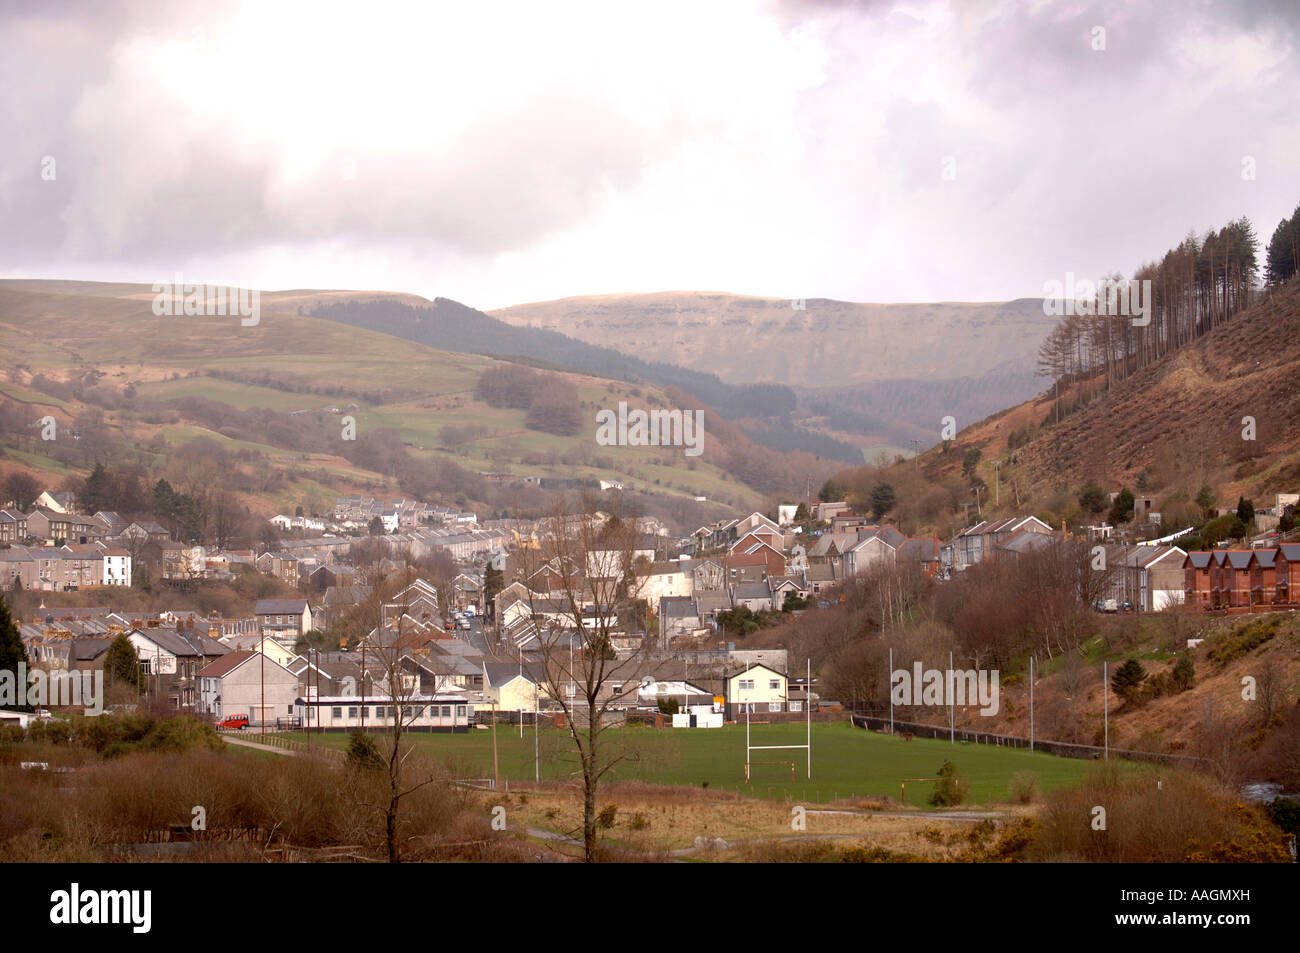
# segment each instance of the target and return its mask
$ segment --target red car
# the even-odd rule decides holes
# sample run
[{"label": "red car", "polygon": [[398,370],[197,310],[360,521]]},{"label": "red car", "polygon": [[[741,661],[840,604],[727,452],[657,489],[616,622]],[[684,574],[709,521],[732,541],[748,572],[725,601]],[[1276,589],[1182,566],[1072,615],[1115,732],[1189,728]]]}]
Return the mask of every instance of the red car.
[{"label": "red car", "polygon": [[218,727],[226,729],[236,730],[243,730],[249,725],[249,717],[246,715],[231,715],[219,723]]}]

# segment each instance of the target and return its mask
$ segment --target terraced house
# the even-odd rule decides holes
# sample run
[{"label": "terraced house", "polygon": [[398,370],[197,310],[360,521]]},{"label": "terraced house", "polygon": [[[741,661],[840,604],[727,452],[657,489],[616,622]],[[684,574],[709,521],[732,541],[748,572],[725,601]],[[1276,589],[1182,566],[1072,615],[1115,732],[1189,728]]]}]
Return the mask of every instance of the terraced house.
[{"label": "terraced house", "polygon": [[26,515],[15,509],[4,508],[0,510],[0,543],[20,543],[26,540],[28,531]]},{"label": "terraced house", "polygon": [[1273,548],[1242,550],[1218,550],[1187,553],[1183,563],[1185,600],[1190,604],[1204,610],[1245,611],[1260,607],[1292,606],[1300,579],[1300,543],[1285,543]]}]

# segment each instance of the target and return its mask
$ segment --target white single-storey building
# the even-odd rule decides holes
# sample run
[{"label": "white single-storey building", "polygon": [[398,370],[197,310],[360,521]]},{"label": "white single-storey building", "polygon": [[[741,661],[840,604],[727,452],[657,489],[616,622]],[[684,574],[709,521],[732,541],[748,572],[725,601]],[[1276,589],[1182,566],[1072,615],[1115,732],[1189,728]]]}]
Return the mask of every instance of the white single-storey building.
[{"label": "white single-storey building", "polygon": [[368,731],[381,732],[392,728],[395,708],[402,707],[402,730],[429,731],[446,731],[465,730],[472,727],[475,707],[464,694],[414,695],[394,697],[387,695],[372,694],[367,696],[325,696],[305,698],[300,696],[295,701],[296,712],[302,723],[328,731],[350,731],[364,727]]}]

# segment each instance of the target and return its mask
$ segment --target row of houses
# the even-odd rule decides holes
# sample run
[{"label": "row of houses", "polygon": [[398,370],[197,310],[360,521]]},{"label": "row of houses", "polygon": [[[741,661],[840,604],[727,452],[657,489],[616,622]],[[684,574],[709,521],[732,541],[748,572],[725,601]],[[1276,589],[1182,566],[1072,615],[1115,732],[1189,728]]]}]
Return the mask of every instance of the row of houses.
[{"label": "row of houses", "polygon": [[127,549],[98,540],[85,544],[66,544],[55,547],[13,545],[0,549],[0,589],[22,588],[32,590],[55,591],[70,591],[100,586],[123,587],[130,586],[132,579],[132,555]]},{"label": "row of houses", "polygon": [[386,533],[393,533],[403,528],[413,529],[431,524],[467,527],[477,524],[477,515],[471,511],[464,511],[441,505],[402,498],[382,501],[367,497],[351,496],[337,499],[332,513],[333,523],[337,528],[367,530],[373,519],[378,518],[383,525]]},{"label": "row of houses", "polygon": [[114,513],[102,511],[91,516],[74,513],[64,513],[39,505],[26,513],[11,507],[0,509],[0,544],[14,544],[57,545],[66,542],[86,544],[101,540],[117,541],[166,539],[169,533],[154,521],[126,521]]},{"label": "row of houses", "polygon": [[1300,543],[1283,543],[1273,548],[1229,549],[1187,552],[1184,562],[1184,593],[1188,603],[1204,610],[1247,610],[1254,607],[1282,607],[1300,605]]}]

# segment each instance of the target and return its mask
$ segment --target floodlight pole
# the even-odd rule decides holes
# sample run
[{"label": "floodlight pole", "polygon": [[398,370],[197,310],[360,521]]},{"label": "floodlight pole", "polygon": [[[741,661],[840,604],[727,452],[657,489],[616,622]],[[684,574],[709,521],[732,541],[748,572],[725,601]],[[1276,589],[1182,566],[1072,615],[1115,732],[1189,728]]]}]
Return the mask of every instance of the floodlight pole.
[{"label": "floodlight pole", "polygon": [[889,653],[889,662],[891,682],[891,689],[889,694],[890,704],[890,734],[894,736],[894,706],[892,686],[892,674],[894,670],[893,655],[893,650],[890,646]]},{"label": "floodlight pole", "polygon": [[1030,697],[1030,724],[1029,749],[1032,754],[1034,747],[1034,691],[1035,665],[1034,656],[1031,655],[1029,662],[1030,675],[1029,679]]},{"label": "floodlight pole", "polygon": [[811,781],[811,662],[810,657],[806,660],[807,668],[805,690],[805,697],[804,701],[807,721],[807,733],[806,737],[807,749],[807,777]]},{"label": "floodlight pole", "polygon": [[955,744],[955,674],[953,670],[953,666],[954,660],[952,651],[950,651],[950,663],[948,673],[948,689],[950,697],[950,743]]},{"label": "floodlight pole", "polygon": [[1105,760],[1108,760],[1109,755],[1108,714],[1108,688],[1109,684],[1108,677],[1108,663],[1103,660],[1103,688],[1104,710],[1104,744]]}]

